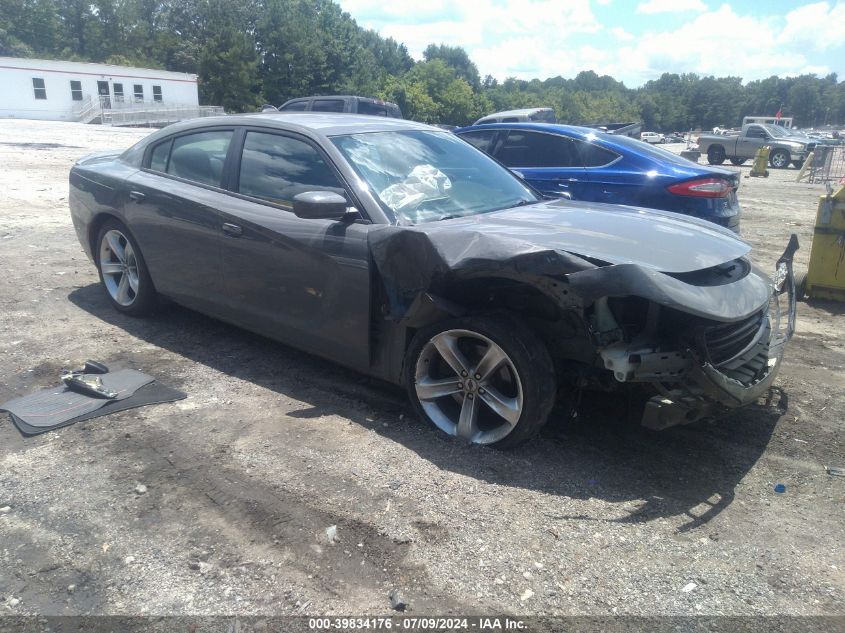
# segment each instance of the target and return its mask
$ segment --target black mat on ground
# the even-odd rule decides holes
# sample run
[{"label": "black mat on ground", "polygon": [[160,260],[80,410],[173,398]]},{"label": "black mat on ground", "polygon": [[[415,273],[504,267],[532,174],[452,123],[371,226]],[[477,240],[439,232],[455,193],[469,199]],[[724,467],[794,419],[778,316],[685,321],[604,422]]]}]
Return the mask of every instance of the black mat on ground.
[{"label": "black mat on ground", "polygon": [[[82,416],[102,407],[112,400],[76,391],[63,384],[13,399],[0,405],[0,410],[6,410],[30,426],[35,427],[53,428],[69,420]],[[114,372],[98,375],[106,389],[117,394],[115,400],[122,400],[131,396],[141,387],[154,381],[152,377],[133,369],[122,369]]]},{"label": "black mat on ground", "polygon": [[14,423],[21,433],[27,436],[35,435],[91,418],[146,405],[179,400],[186,397],[185,393],[155,382],[153,377],[132,369],[123,369],[98,375],[106,389],[117,394],[115,399],[101,398],[85,393],[81,393],[63,385],[15,398],[0,405],[0,410],[8,411]]},{"label": "black mat on ground", "polygon": [[130,396],[119,400],[106,400],[104,405],[97,409],[48,427],[31,425],[10,413],[13,423],[23,435],[30,436],[39,434],[86,420],[142,406],[176,401],[186,398],[186,393],[160,384],[156,382],[152,382],[141,387]]}]

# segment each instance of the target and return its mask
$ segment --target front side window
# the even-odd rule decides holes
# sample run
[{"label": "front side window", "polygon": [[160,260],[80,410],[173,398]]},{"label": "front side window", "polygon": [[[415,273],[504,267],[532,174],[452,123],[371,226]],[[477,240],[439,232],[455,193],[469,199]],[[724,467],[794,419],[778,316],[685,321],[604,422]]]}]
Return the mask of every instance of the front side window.
[{"label": "front side window", "polygon": [[332,112],[344,112],[344,101],[339,99],[315,99],[311,111]]},{"label": "front side window", "polygon": [[123,87],[122,83],[113,83],[113,90],[115,101],[120,102],[124,102],[124,94]]},{"label": "front side window", "polygon": [[155,86],[155,84],[152,88],[153,92],[153,100],[156,102],[162,102],[163,100],[162,94],[162,90],[161,86]]},{"label": "front side window", "polygon": [[239,174],[239,193],[265,200],[291,208],[294,196],[300,193],[311,191],[331,191],[345,196],[344,187],[334,172],[315,148],[306,142],[289,137],[274,134],[258,132],[248,132],[245,140]]},{"label": "front side window", "polygon": [[166,173],[198,183],[220,187],[226,156],[233,132],[228,130],[195,133],[177,137],[173,141],[170,157],[166,167]]},{"label": "front side window", "polygon": [[759,127],[752,127],[747,130],[746,137],[751,138],[766,138],[766,134],[763,128]]},{"label": "front side window", "polygon": [[73,101],[80,101],[83,99],[81,81],[72,80],[70,81],[71,95]]},{"label": "front side window", "polygon": [[517,168],[542,167],[581,167],[581,161],[574,144],[569,138],[548,134],[516,130],[512,130],[496,153],[496,158],[509,167]]},{"label": "front side window", "polygon": [[34,98],[40,100],[44,100],[47,98],[46,94],[46,90],[45,83],[43,78],[32,78],[32,82],[34,91]]},{"label": "front side window", "polygon": [[334,137],[333,142],[348,162],[377,198],[387,213],[402,223],[418,223],[489,212],[538,201],[537,195],[513,174],[486,155],[451,133],[422,131],[364,133]]},{"label": "front side window", "polygon": [[143,102],[144,98],[143,86],[139,84],[134,84],[134,100],[137,102]]}]

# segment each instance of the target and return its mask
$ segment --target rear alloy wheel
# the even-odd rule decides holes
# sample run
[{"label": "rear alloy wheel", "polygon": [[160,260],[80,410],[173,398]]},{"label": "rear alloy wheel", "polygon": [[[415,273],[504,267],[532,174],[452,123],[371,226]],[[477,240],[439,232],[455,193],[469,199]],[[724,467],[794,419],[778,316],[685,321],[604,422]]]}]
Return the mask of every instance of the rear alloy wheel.
[{"label": "rear alloy wheel", "polygon": [[107,220],[99,231],[97,245],[97,266],[102,284],[112,304],[117,310],[132,315],[140,315],[149,312],[155,305],[156,293],[139,248],[124,225],[115,220]]},{"label": "rear alloy wheel", "polygon": [[427,420],[448,435],[461,437],[470,442],[501,448],[511,448],[533,437],[544,424],[553,405],[556,385],[553,366],[546,347],[526,326],[513,318],[501,316],[475,316],[450,320],[419,331],[410,345],[406,368],[406,379],[410,398],[419,416]]},{"label": "rear alloy wheel", "polygon": [[790,156],[788,152],[781,149],[779,149],[772,152],[770,156],[770,163],[772,167],[779,169],[787,168],[790,163]]},{"label": "rear alloy wheel", "polygon": [[720,165],[725,161],[726,157],[725,151],[723,147],[719,146],[714,146],[709,148],[707,153],[708,163],[712,165]]},{"label": "rear alloy wheel", "polygon": [[741,166],[745,163],[747,159],[741,158],[731,158],[730,161],[733,165],[737,166]]}]

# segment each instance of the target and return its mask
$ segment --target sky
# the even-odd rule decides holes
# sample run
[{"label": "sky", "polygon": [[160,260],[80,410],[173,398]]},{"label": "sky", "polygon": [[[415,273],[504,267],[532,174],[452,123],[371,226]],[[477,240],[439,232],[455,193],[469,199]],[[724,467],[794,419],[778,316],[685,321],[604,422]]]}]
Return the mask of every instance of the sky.
[{"label": "sky", "polygon": [[834,71],[845,80],[845,0],[806,2],[798,0],[502,0],[339,0],[341,6],[361,25],[405,44],[413,58],[420,59],[427,44],[442,43],[465,48],[483,76],[489,74],[496,78],[543,79],[559,75],[569,79],[584,69],[611,76],[634,88],[667,72],[722,76],[739,76],[748,81],[773,75],[790,76],[807,73],[825,75]]}]

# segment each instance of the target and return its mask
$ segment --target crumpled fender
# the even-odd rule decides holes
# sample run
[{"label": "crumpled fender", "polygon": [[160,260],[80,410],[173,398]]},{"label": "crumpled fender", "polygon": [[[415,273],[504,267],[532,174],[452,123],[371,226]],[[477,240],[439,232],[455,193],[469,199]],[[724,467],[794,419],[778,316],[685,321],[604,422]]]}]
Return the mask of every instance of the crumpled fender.
[{"label": "crumpled fender", "polygon": [[508,278],[538,286],[538,281],[554,276],[560,279],[568,273],[597,267],[594,264],[576,255],[539,246],[523,240],[476,230],[420,230],[414,227],[387,226],[382,229],[371,231],[368,238],[371,253],[388,295],[391,319],[400,320],[421,293],[436,293],[454,281],[482,277]]}]

